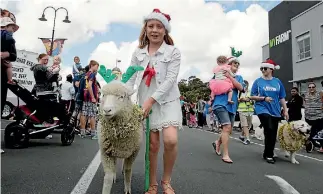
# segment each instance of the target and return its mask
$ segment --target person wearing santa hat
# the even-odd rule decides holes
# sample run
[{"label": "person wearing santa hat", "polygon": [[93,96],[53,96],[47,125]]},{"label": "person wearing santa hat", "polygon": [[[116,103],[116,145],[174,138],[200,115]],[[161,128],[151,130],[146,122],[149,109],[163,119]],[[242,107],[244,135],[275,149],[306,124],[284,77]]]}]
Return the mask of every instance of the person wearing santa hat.
[{"label": "person wearing santa hat", "polygon": [[[132,76],[130,80],[126,83],[129,88],[133,89],[135,85],[138,86],[138,101],[143,109],[145,118],[149,116],[150,122],[150,187],[146,194],[157,194],[158,185],[156,176],[157,170],[157,160],[160,144],[160,135],[163,135],[164,151],[164,170],[161,182],[161,186],[164,194],[174,194],[175,192],[170,184],[171,176],[177,155],[177,144],[178,140],[177,129],[182,127],[182,115],[180,99],[180,92],[177,83],[177,79],[179,72],[181,61],[181,53],[174,45],[173,41],[169,34],[171,30],[170,22],[171,18],[168,14],[162,13],[159,9],[155,9],[149,15],[144,18],[144,23],[139,38],[139,45],[132,55],[131,65],[138,65],[144,67],[145,71],[138,72]],[[151,114],[148,113],[152,110]]]},{"label": "person wearing santa hat", "polygon": [[269,163],[275,164],[274,154],[274,150],[277,136],[278,124],[281,119],[281,107],[283,107],[283,114],[286,120],[288,120],[288,116],[287,107],[285,99],[286,95],[285,89],[281,81],[277,78],[272,76],[274,71],[280,69],[280,66],[270,59],[265,60],[267,61],[261,63],[260,71],[262,72],[262,76],[254,81],[251,91],[251,100],[256,100],[255,107],[255,112],[258,116],[261,123],[264,129],[265,143],[265,148],[263,154],[263,158]]}]

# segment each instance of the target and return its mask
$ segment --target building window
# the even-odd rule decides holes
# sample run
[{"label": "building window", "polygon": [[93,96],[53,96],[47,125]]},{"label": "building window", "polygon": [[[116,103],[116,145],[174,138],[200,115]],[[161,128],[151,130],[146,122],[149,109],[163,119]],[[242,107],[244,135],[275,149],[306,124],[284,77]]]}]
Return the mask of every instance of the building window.
[{"label": "building window", "polygon": [[298,60],[301,60],[306,59],[311,57],[311,50],[310,37],[310,33],[308,32],[306,33],[301,35],[296,38],[298,47]]}]

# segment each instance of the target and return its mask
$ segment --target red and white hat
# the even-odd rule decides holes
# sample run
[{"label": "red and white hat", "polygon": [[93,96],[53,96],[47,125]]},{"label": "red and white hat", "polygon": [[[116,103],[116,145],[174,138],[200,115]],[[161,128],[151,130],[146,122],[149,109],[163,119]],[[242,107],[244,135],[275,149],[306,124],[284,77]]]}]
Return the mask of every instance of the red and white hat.
[{"label": "red and white hat", "polygon": [[232,56],[227,58],[227,63],[231,63],[229,62],[235,61],[239,62],[239,61],[237,57]]},{"label": "red and white hat", "polygon": [[165,28],[168,32],[169,34],[171,30],[170,22],[171,18],[168,14],[163,13],[158,9],[154,9],[152,13],[151,13],[147,16],[144,18],[144,22],[148,22],[146,21],[154,19],[159,21],[163,24]]},{"label": "red and white hat", "polygon": [[278,70],[279,68],[280,70],[280,66],[277,64],[271,59],[267,59],[266,61],[262,62],[261,67],[265,67]]}]

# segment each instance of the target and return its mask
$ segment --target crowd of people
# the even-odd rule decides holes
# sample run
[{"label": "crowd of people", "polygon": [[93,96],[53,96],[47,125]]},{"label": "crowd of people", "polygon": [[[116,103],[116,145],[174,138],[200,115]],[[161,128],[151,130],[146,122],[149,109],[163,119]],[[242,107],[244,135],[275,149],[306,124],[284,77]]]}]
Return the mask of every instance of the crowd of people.
[{"label": "crowd of people", "polygon": [[[160,147],[160,136],[163,136],[164,150],[164,169],[161,181],[163,192],[169,194],[175,194],[170,181],[178,150],[178,139],[177,130],[184,125],[191,127],[203,128],[205,122],[212,129],[217,123],[221,130],[219,137],[212,144],[217,155],[222,155],[222,161],[226,163],[233,163],[229,153],[229,139],[237,112],[239,115],[242,129],[242,134],[240,138],[246,145],[250,144],[249,132],[252,125],[252,118],[254,114],[258,116],[264,129],[265,143],[263,158],[269,163],[275,163],[274,153],[278,124],[282,117],[288,121],[301,119],[300,107],[305,107],[305,119],[313,127],[310,138],[314,143],[323,124],[322,93],[316,90],[316,85],[312,82],[308,84],[308,91],[303,98],[299,97],[297,88],[292,88],[292,98],[286,103],[286,95],[284,86],[280,80],[272,75],[280,68],[273,60],[268,59],[259,66],[262,75],[255,80],[249,91],[249,85],[238,72],[240,65],[239,57],[243,52],[232,49],[232,56],[221,55],[217,59],[217,64],[213,70],[214,76],[210,82],[211,93],[209,99],[198,98],[196,102],[186,102],[180,98],[180,91],[176,83],[181,63],[181,52],[174,44],[174,40],[170,37],[171,28],[170,23],[171,17],[155,8],[152,13],[145,17],[139,39],[139,44],[132,57],[131,65],[139,65],[145,68],[145,71],[139,79],[134,78],[129,81],[129,87],[139,86],[138,91],[139,104],[142,108],[145,116],[149,115],[150,110],[154,110],[150,115],[150,187],[146,194],[158,194],[157,167],[157,157]],[[99,87],[96,77],[99,65],[97,61],[91,60],[88,66],[82,67],[79,57],[75,57],[72,74],[68,75],[60,90],[61,96],[61,102],[65,104],[68,112],[80,111],[80,134],[83,138],[86,134],[86,120],[90,120],[90,135],[92,139],[96,139],[96,129],[97,105],[99,101]],[[60,79],[59,72],[60,57],[55,57],[53,64],[48,65],[48,54],[40,54],[38,59],[40,63],[31,68],[34,72],[36,82],[33,92],[38,93],[47,90],[52,90],[56,91],[57,83]],[[10,34],[15,32],[18,28],[14,21],[2,16],[1,21],[1,41],[3,36],[12,42]],[[10,69],[9,62],[15,60],[15,53],[9,50],[1,50],[1,68]],[[4,77],[0,83],[11,83],[10,70],[1,72]],[[44,125],[52,125],[56,122],[49,119]],[[1,45],[8,42],[2,41],[0,46],[5,49],[10,47]],[[322,142],[319,151],[323,153]],[[1,104],[3,110],[3,100]]]},{"label": "crowd of people", "polygon": [[[74,58],[75,65],[73,67],[73,73],[66,76],[66,81],[59,85],[59,83],[62,79],[60,72],[61,57],[54,55],[52,64],[48,64],[50,55],[43,53],[37,57],[38,63],[31,67],[35,80],[35,84],[31,92],[34,95],[40,98],[48,98],[48,92],[56,92],[59,97],[58,101],[66,106],[67,115],[68,114],[74,111],[80,111],[80,133],[81,137],[85,137],[88,131],[91,138],[97,139],[96,126],[97,103],[99,100],[99,84],[96,80],[96,73],[99,66],[98,62],[92,60],[84,69],[80,64],[79,56]],[[3,112],[4,106],[7,98],[8,84],[17,84],[12,78],[12,62],[16,61],[17,57],[17,53],[14,40],[13,35],[20,27],[16,24],[16,17],[9,11],[1,8],[1,113]],[[58,121],[54,118],[47,118],[41,125],[45,127],[55,126]],[[90,125],[90,130],[86,130],[88,120]],[[48,134],[47,138],[52,138],[52,136]],[[1,148],[1,153],[5,153],[4,152]]]},{"label": "crowd of people", "polygon": [[[181,97],[183,120],[182,124],[190,127],[201,128],[206,124],[211,131],[214,127],[221,129],[221,134],[219,139],[212,143],[216,153],[221,156],[220,145],[223,145],[223,161],[229,163],[233,163],[229,156],[227,145],[228,143],[228,137],[231,132],[234,125],[235,118],[238,116],[242,133],[239,138],[245,145],[250,145],[250,132],[253,127],[253,115],[257,115],[261,123],[260,127],[264,129],[265,143],[265,149],[262,157],[269,163],[275,163],[274,152],[273,153],[277,137],[278,124],[283,120],[290,122],[293,121],[302,120],[302,109],[304,109],[305,120],[311,127],[311,132],[308,139],[319,152],[323,154],[323,91],[318,91],[314,82],[308,82],[308,91],[301,96],[296,86],[291,89],[291,98],[285,101],[286,96],[285,89],[281,81],[277,78],[273,76],[273,72],[280,68],[273,60],[269,59],[262,63],[260,69],[262,76],[256,79],[249,90],[249,82],[245,80],[239,75],[231,76],[237,73],[240,63],[237,57],[230,57],[225,60],[224,56],[218,56],[218,65],[225,67],[224,73],[226,78],[222,79],[223,83],[229,81],[225,79],[233,80],[231,86],[224,86],[225,89],[218,93],[220,88],[213,85],[222,85],[215,79],[210,80],[210,88],[212,92],[208,99],[197,98],[195,103],[185,101],[185,97]],[[228,65],[231,72],[228,74]],[[216,75],[213,77],[222,77]],[[323,82],[321,82],[322,86],[323,89]]]},{"label": "crowd of people", "polygon": [[[53,64],[48,64],[49,58],[47,54],[43,53],[38,56],[38,63],[31,68],[34,74],[35,82],[32,92],[35,96],[47,98],[48,91],[57,92],[59,96],[59,102],[65,105],[67,114],[71,114],[76,110],[80,115],[80,126],[75,126],[80,128],[80,135],[82,138],[86,136],[86,124],[89,120],[90,127],[89,134],[92,139],[97,139],[96,128],[96,117],[98,110],[97,102],[99,101],[99,84],[96,80],[96,74],[99,66],[98,62],[91,60],[89,64],[84,69],[80,64],[80,59],[76,56],[74,59],[75,64],[78,64],[77,73],[74,68],[73,74],[66,75],[66,81],[59,85],[58,83],[63,78],[59,75],[61,59],[59,56],[55,56],[54,59]],[[55,126],[58,121],[52,118],[48,118],[41,124],[45,127]],[[50,134],[48,138],[52,137]]]}]

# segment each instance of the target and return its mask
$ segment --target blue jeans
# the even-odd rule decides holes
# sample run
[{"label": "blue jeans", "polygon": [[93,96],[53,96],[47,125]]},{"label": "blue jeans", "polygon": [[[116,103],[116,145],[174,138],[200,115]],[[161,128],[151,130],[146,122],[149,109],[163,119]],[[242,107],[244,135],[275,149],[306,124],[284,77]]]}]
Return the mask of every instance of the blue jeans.
[{"label": "blue jeans", "polygon": [[213,111],[218,120],[219,124],[223,125],[221,126],[228,125],[230,124],[233,128],[235,119],[235,114],[228,112],[226,108],[221,106],[218,107],[216,107]]}]

